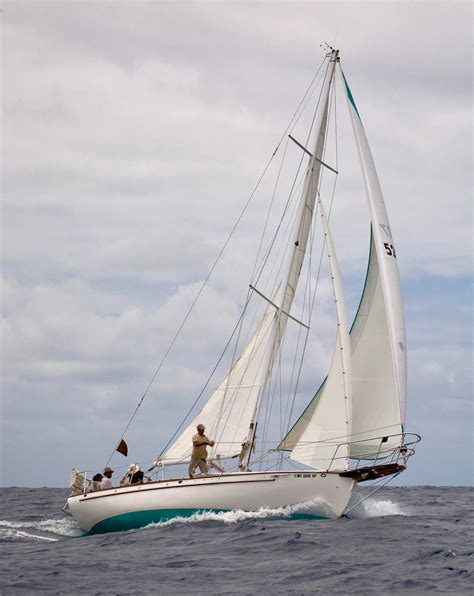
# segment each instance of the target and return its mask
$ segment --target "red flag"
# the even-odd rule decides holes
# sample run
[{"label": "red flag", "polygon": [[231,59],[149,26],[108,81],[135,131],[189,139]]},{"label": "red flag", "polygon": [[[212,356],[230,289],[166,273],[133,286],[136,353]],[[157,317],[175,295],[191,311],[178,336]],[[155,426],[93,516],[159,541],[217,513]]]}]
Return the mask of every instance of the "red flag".
[{"label": "red flag", "polygon": [[118,446],[117,445],[116,451],[127,457],[128,453],[128,447],[126,443],[122,438],[121,440]]}]

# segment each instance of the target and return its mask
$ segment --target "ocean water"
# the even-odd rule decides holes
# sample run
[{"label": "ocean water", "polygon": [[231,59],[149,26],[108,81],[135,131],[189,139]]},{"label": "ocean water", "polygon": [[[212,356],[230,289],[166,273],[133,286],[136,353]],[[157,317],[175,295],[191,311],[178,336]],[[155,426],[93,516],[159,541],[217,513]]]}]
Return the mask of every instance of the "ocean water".
[{"label": "ocean water", "polygon": [[187,519],[177,519],[138,530],[103,535],[83,536],[72,518],[60,512],[69,491],[63,489],[37,488],[0,488],[0,591],[1,595],[18,594],[251,594],[408,594],[437,593],[474,594],[474,523],[472,509],[474,489],[465,487],[428,487],[387,487],[365,501],[344,518],[333,520],[300,520],[284,517],[292,511],[266,509],[255,512],[202,513]]}]

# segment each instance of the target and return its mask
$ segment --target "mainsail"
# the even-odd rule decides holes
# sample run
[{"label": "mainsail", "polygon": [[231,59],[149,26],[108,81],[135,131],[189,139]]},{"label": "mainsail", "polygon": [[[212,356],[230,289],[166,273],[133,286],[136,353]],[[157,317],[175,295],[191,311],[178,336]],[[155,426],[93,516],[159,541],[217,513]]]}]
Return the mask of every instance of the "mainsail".
[{"label": "mainsail", "polygon": [[[352,381],[352,429],[345,437],[334,435],[335,442],[351,441],[350,456],[357,458],[372,457],[377,450],[381,456],[401,443],[399,438],[388,436],[403,432],[406,412],[406,361],[405,328],[398,269],[393,239],[383,198],[374,163],[358,111],[344,75],[343,75],[348,105],[365,185],[371,221],[371,238],[369,264],[365,284],[360,303],[350,334]],[[327,395],[333,391],[334,358],[327,377],[299,419],[280,444],[279,449],[293,450],[292,457],[300,461],[305,461],[299,457],[301,450],[297,447],[304,437],[308,437],[307,429],[318,426],[327,416],[325,403]],[[387,437],[381,450],[381,437]],[[316,433],[312,440],[318,440]]]},{"label": "mainsail", "polygon": [[287,262],[274,295],[268,298],[269,303],[264,314],[251,339],[231,368],[226,377],[213,393],[199,413],[159,459],[165,465],[189,461],[191,450],[191,442],[197,423],[206,425],[206,431],[216,442],[210,455],[211,459],[230,458],[240,455],[241,461],[252,447],[255,435],[256,422],[263,393],[275,359],[279,350],[294,297],[307,245],[320,178],[328,118],[330,92],[338,52],[332,51],[322,88],[320,108],[316,117],[314,150],[306,170],[304,185],[295,220]]}]

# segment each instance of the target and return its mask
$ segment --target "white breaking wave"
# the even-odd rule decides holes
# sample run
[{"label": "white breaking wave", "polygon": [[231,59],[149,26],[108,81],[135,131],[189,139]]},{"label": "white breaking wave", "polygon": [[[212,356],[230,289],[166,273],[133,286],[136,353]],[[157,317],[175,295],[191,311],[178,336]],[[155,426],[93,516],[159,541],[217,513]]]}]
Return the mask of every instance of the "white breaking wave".
[{"label": "white breaking wave", "polygon": [[60,536],[76,537],[81,535],[82,533],[75,521],[71,518],[55,518],[40,521],[22,522],[13,522],[6,520],[0,520],[0,539],[29,539],[33,539],[51,541],[56,541],[57,539],[44,536],[31,534],[24,530],[34,530]]},{"label": "white breaking wave", "polygon": [[367,518],[384,516],[401,515],[406,516],[411,514],[403,510],[399,504],[390,500],[378,500],[369,498],[353,509],[348,515],[350,518]]},{"label": "white breaking wave", "polygon": [[40,541],[55,542],[59,540],[56,538],[52,538],[31,534],[30,533],[14,529],[0,528],[0,541],[15,541],[19,540],[34,541]]},{"label": "white breaking wave", "polygon": [[193,523],[205,521],[216,521],[228,524],[232,524],[252,519],[259,520],[273,518],[290,518],[294,515],[304,515],[319,516],[327,518],[333,517],[330,512],[326,504],[322,501],[316,499],[296,505],[278,507],[276,508],[262,507],[254,511],[235,510],[218,512],[207,511],[197,512],[188,517],[178,516],[166,521],[149,524],[147,527],[161,527],[174,524]]}]

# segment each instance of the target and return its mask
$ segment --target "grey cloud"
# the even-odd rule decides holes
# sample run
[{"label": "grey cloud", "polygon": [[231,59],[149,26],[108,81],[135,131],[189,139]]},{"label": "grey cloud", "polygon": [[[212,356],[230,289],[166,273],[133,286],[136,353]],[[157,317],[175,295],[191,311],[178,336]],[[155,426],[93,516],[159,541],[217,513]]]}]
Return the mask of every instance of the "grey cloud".
[{"label": "grey cloud", "polygon": [[[238,4],[5,2],[3,145],[4,146],[2,248],[6,274],[3,293],[3,456],[20,471],[11,483],[64,484],[72,463],[103,463],[215,257],[323,56],[318,43],[333,40],[337,29],[345,70],[369,136],[382,182],[395,235],[404,285],[408,288],[407,317],[414,350],[410,373],[411,427],[426,432],[428,448],[436,448],[435,433],[443,431],[436,417],[447,395],[453,397],[448,419],[467,437],[465,351],[456,349],[466,341],[464,320],[445,296],[432,304],[414,280],[438,279],[440,285],[470,274],[470,84],[470,5],[441,3],[270,3]],[[152,391],[131,435],[134,454],[143,459],[154,457],[200,388],[229,334],[244,300],[249,271],[241,272],[258,245],[257,227],[263,220],[271,185],[263,185],[205,295],[205,300]],[[342,101],[338,109],[341,202],[334,204],[334,234],[338,245],[352,313],[357,306],[366,265],[368,236],[366,212],[352,204],[363,192],[351,136]],[[311,344],[312,376],[303,378],[298,397],[301,406],[323,376],[332,348],[331,288],[322,286],[320,337]],[[33,442],[38,448],[40,463],[27,479]],[[469,307],[469,299],[455,286],[451,289],[460,304]],[[461,466],[446,481],[466,482]],[[451,433],[447,448],[454,454],[459,447]],[[446,330],[445,337],[427,330],[438,324]],[[27,429],[32,442],[20,442],[21,429]],[[419,464],[419,481],[430,481]],[[324,197],[331,195],[329,178]]]}]

